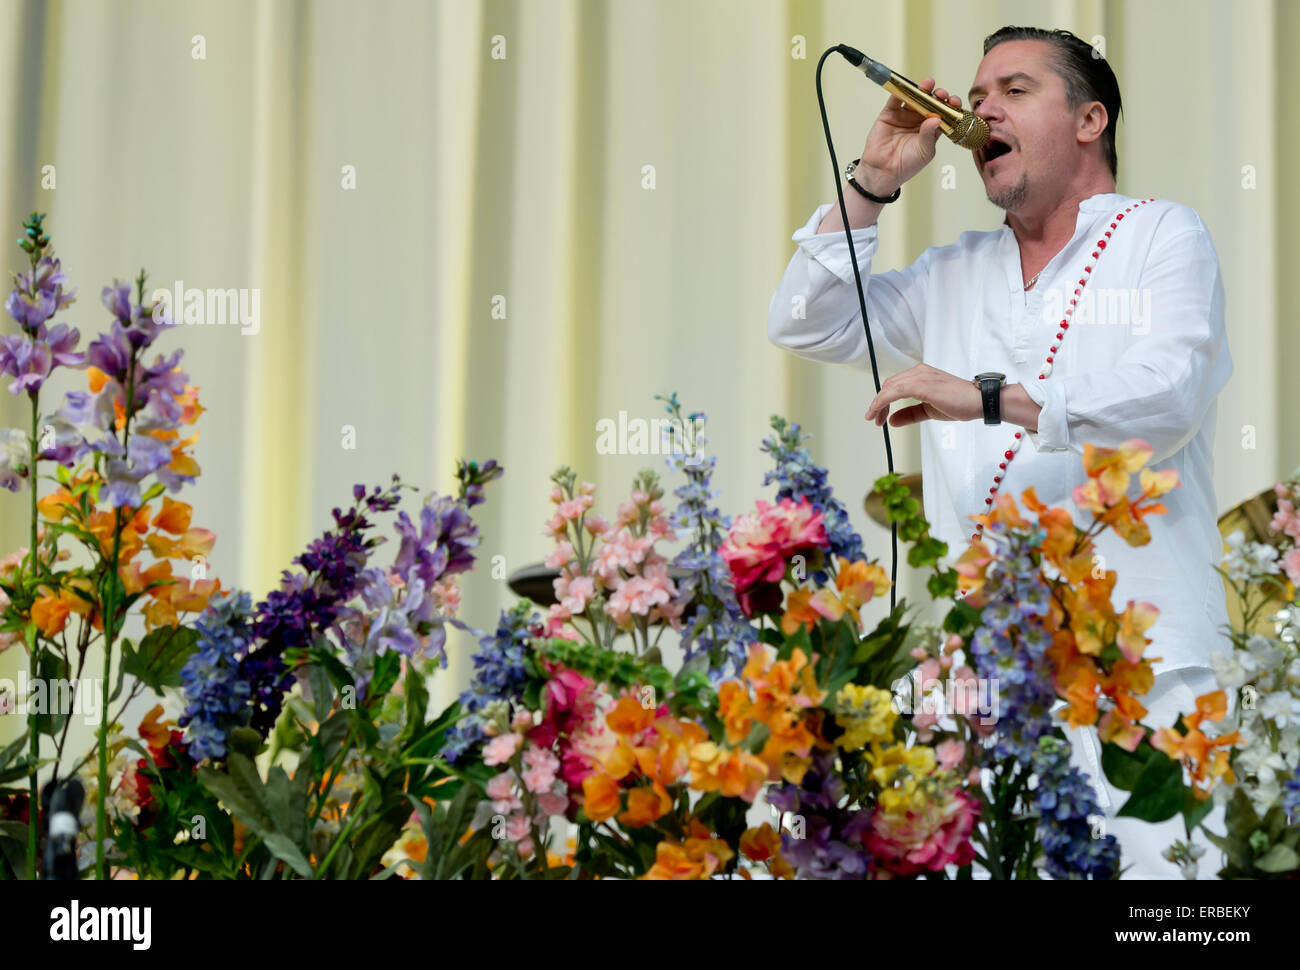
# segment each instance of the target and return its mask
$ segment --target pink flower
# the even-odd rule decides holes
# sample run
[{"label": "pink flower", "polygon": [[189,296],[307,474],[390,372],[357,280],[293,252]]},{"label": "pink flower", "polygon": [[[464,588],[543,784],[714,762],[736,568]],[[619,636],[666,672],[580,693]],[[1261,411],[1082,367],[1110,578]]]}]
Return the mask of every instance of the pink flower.
[{"label": "pink flower", "polygon": [[1300,587],[1300,547],[1293,549],[1286,554],[1282,561],[1282,565],[1292,583]]},{"label": "pink flower", "polygon": [[[537,766],[528,768],[523,772],[522,777],[525,788],[532,793],[549,792],[555,780],[555,771],[554,767]],[[558,760],[555,765],[558,767]]]},{"label": "pink flower", "polygon": [[461,601],[461,594],[459,586],[454,576],[433,583],[430,591],[432,594],[440,612],[445,616],[455,616]]},{"label": "pink flower", "polygon": [[495,802],[508,800],[512,795],[513,774],[507,771],[494,776],[485,786],[488,797]]},{"label": "pink flower", "polygon": [[609,530],[610,526],[609,522],[604,517],[597,513],[592,513],[586,517],[583,524],[585,529],[593,536],[598,536],[602,535]]},{"label": "pink flower", "polygon": [[516,812],[508,817],[506,821],[506,835],[511,841],[520,842],[530,835],[530,819],[521,812]]},{"label": "pink flower", "polygon": [[567,540],[559,543],[556,547],[548,556],[545,561],[545,565],[549,568],[558,569],[562,568],[574,559],[574,550],[572,544]]},{"label": "pink flower", "polygon": [[933,737],[932,729],[940,720],[939,714],[920,712],[913,715],[913,725],[917,732],[917,740],[922,743],[928,743]]},{"label": "pink flower", "polygon": [[540,794],[538,798],[538,804],[541,811],[547,816],[564,814],[567,810],[570,801],[566,793],[554,791],[548,791]]},{"label": "pink flower", "polygon": [[[561,602],[565,609],[575,616],[584,612],[588,604],[596,596],[595,582],[590,576],[579,576],[566,584],[567,588],[564,593]],[[556,579],[557,585],[560,580]]]},{"label": "pink flower", "polygon": [[645,576],[633,576],[618,584],[606,605],[606,611],[618,626],[626,629],[631,626],[633,616],[649,616],[652,608],[667,604],[678,592],[669,576],[665,565],[647,567]]},{"label": "pink flower", "polygon": [[760,500],[756,504],[757,511],[738,516],[719,552],[730,570],[738,593],[745,591],[760,583],[777,583],[783,578],[789,558],[799,552],[828,548],[828,543],[822,514],[814,510],[805,497],[798,503],[784,497],[776,507]]},{"label": "pink flower", "polygon": [[564,501],[564,493],[562,489],[558,484],[552,487],[550,494],[550,501],[557,505]]},{"label": "pink flower", "polygon": [[582,496],[561,502],[557,509],[557,515],[568,521],[576,521],[591,504],[592,500],[590,496]]},{"label": "pink flower", "polygon": [[972,797],[961,791],[950,793],[947,798],[929,803],[923,812],[903,815],[889,815],[878,808],[872,817],[871,828],[864,842],[880,867],[893,874],[907,876],[914,875],[924,870],[940,871],[950,864],[962,866],[972,862],[975,854],[969,840],[978,819],[979,803]]},{"label": "pink flower", "polygon": [[961,763],[965,754],[965,743],[954,738],[940,743],[935,750],[938,763],[943,770],[951,770]]},{"label": "pink flower", "polygon": [[483,747],[483,760],[486,765],[493,766],[508,762],[514,755],[522,739],[518,733],[510,732],[494,738]]}]

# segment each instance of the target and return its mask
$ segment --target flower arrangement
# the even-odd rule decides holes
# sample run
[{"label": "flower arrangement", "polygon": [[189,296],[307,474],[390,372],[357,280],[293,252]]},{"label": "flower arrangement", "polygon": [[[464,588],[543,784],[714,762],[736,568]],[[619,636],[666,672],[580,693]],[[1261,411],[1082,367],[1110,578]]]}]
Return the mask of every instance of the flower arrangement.
[{"label": "flower arrangement", "polygon": [[[658,398],[683,438],[666,462],[682,478],[671,513],[658,473],[643,469],[610,519],[596,511],[596,489],[564,465],[551,476],[554,606],[518,601],[486,632],[458,620],[458,576],[473,568],[479,537],[471,512],[503,470],[495,461],[458,463],[458,493],[402,508],[406,483],[354,488],[351,501],[261,600],[206,576],[214,537],[173,494],[200,473],[182,431],[203,411],[175,353],[148,362],[145,352],[170,323],[145,297],[145,277],[103,289],[111,326],[82,353],[77,331],[49,321],[73,301],[38,215],[25,224],[29,272],[17,278],[7,308],[22,332],[0,342],[0,367],[32,402],[32,430],[0,433],[0,485],[30,492],[31,545],[0,562],[0,643],[26,647],[32,683],[81,674],[91,646],[102,650],[101,720],[94,750],[65,766],[66,714],[29,710],[26,735],[0,751],[0,865],[26,878],[61,871],[39,857],[50,803],[78,777],[95,801],[93,832],[80,833],[81,866],[98,876],[174,879],[971,878],[976,865],[994,878],[1115,878],[1122,864],[1116,839],[1097,832],[1091,786],[1071,765],[1063,725],[1098,729],[1108,777],[1132,794],[1124,812],[1155,822],[1183,813],[1189,832],[1205,818],[1215,781],[1239,809],[1224,843],[1232,871],[1283,871],[1297,848],[1277,824],[1297,796],[1294,648],[1244,641],[1221,677],[1260,693],[1259,715],[1228,732],[1222,691],[1170,726],[1145,725],[1154,603],[1111,604],[1116,573],[1098,568],[1093,539],[1108,527],[1139,547],[1177,474],[1147,469],[1152,450],[1139,440],[1083,452],[1087,481],[1072,498],[1094,521],[1079,529],[1070,511],[1002,494],[953,566],[896,475],[874,483],[943,621],[920,623],[905,600],[874,622],[866,615],[892,582],[856,533],[796,425],[774,415],[765,441],[775,494],[732,519],[713,507],[715,458],[703,456],[703,414],[684,415],[675,395]],[[429,711],[429,681],[446,662],[449,625],[476,641],[471,685],[442,712]],[[88,386],[43,415],[41,388],[55,367],[87,370]],[[120,712],[147,689],[161,700],[128,737]],[[680,642],[681,662],[667,663],[661,638],[670,627]],[[1288,503],[1277,525],[1299,532]]]},{"label": "flower arrangement", "polygon": [[[203,610],[220,584],[206,575],[206,559],[216,537],[191,523],[191,507],[169,497],[200,474],[189,452],[198,435],[181,436],[203,410],[180,365],[181,351],[147,360],[150,349],[166,328],[145,300],[143,271],[132,286],[118,282],[103,288],[102,301],[111,318],[108,329],[81,351],[79,331],[53,318],[76,300],[38,214],[31,214],[19,244],[28,257],[29,269],[16,277],[5,307],[20,329],[0,340],[0,372],[11,378],[9,392],[28,396],[31,430],[5,429],[0,483],[12,491],[28,491],[30,544],[7,557],[0,569],[0,650],[21,643],[28,654],[27,694],[9,699],[15,710],[26,709],[27,735],[0,755],[0,784],[26,777],[27,791],[6,790],[5,817],[23,821],[25,852],[17,853],[12,826],[0,836],[0,848],[14,874],[36,877],[39,839],[37,771],[49,764],[53,787],[95,762],[95,872],[103,878],[108,831],[106,809],[109,739],[125,706],[143,690],[172,683],[194,633],[180,621]],[[68,767],[65,747],[74,710],[99,721],[98,746]],[[68,392],[59,408],[46,411],[45,385],[58,368],[86,371],[88,389]],[[102,655],[98,678],[88,678],[92,647]],[[127,621],[144,624],[144,636],[124,637]],[[173,574],[175,559],[190,563],[189,576]],[[46,757],[41,738],[48,739],[53,756]],[[41,482],[56,486],[41,497]]]},{"label": "flower arrangement", "polygon": [[[1300,500],[1299,468],[1290,478],[1276,483],[1277,510],[1270,524],[1276,542],[1247,542],[1241,531],[1229,535],[1219,571],[1241,606],[1240,626],[1223,630],[1229,646],[1210,657],[1220,689],[1198,699],[1197,709],[1183,719],[1186,731],[1166,734],[1160,747],[1185,766],[1200,796],[1224,807],[1225,832],[1205,832],[1212,843],[1223,851],[1226,863],[1218,873],[1220,878],[1300,878],[1300,647],[1300,628],[1296,587],[1300,580],[1300,520],[1295,509]],[[1194,878],[1198,867],[1195,848],[1179,841],[1166,850],[1167,857],[1181,865],[1187,877]],[[1258,632],[1261,618],[1272,622],[1273,636]]]}]

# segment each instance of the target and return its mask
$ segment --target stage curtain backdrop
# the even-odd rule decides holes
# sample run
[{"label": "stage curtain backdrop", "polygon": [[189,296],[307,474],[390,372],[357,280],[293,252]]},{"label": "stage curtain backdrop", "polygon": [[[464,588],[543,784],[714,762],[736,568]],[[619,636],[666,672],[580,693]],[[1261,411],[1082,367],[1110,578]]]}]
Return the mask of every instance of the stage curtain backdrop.
[{"label": "stage curtain backdrop", "polygon": [[[26,212],[41,209],[80,297],[67,316],[87,338],[107,323],[99,288],[147,266],[154,286],[257,290],[261,301],[258,333],[220,325],[182,328],[163,342],[180,348],[208,411],[199,422],[202,479],[182,495],[218,537],[210,568],[224,583],[263,595],[358,482],[385,483],[393,472],[427,490],[450,491],[457,458],[500,459],[507,471],[475,513],[482,530],[479,570],[465,580],[461,617],[486,630],[513,600],[501,576],[548,554],[549,474],[564,462],[597,486],[598,508],[612,518],[640,467],[668,472],[660,455],[598,455],[596,421],[662,416],[655,394],[677,390],[686,409],[706,411],[720,507],[733,515],[752,508],[771,462],[758,448],[774,412],[801,423],[870,549],[888,567],[888,532],[866,520],[861,498],[886,467],[881,435],[861,417],[874,392],[868,374],[804,362],[773,347],[765,336],[768,301],[793,250],[790,233],[835,192],[814,96],[814,64],[826,46],[848,42],[917,79],[932,74],[959,92],[970,86],[986,35],[1007,23],[1065,27],[1103,46],[1121,82],[1126,108],[1119,138],[1120,191],[1193,205],[1211,228],[1223,265],[1235,375],[1219,402],[1216,482],[1221,510],[1269,485],[1300,462],[1300,441],[1286,421],[1298,411],[1300,348],[1290,283],[1300,262],[1286,227],[1300,223],[1297,183],[1283,174],[1300,149],[1294,126],[1281,124],[1299,80],[1300,6],[1288,0],[880,0],[448,0],[444,2],[11,0],[0,7],[0,216],[12,241]],[[907,265],[926,247],[1000,224],[966,153],[944,142],[940,157],[884,215],[879,269]],[[823,75],[840,161],[857,155],[885,95],[837,58]],[[435,698],[446,703],[469,682],[471,639],[454,630]],[[25,545],[25,498],[4,495],[3,550]],[[893,434],[897,470],[920,469],[915,428]],[[26,427],[26,400],[4,394],[0,422]],[[899,593],[916,602],[924,588],[902,562]],[[26,658],[18,647],[0,657],[0,676],[14,677]],[[20,730],[17,718],[0,718],[0,740]],[[21,269],[20,250],[10,245],[2,265]],[[955,185],[943,187],[941,164],[955,165]],[[73,373],[52,386],[79,386]]]}]

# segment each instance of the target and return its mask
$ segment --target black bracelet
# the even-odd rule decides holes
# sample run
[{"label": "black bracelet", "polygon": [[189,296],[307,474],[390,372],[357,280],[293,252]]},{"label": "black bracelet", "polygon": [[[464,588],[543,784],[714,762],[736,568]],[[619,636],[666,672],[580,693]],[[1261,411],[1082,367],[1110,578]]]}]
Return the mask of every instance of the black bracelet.
[{"label": "black bracelet", "polygon": [[884,198],[874,195],[853,179],[852,174],[861,159],[855,159],[846,167],[845,172],[848,183],[867,199],[878,204],[888,204],[897,200],[901,194],[901,185],[890,197]]}]

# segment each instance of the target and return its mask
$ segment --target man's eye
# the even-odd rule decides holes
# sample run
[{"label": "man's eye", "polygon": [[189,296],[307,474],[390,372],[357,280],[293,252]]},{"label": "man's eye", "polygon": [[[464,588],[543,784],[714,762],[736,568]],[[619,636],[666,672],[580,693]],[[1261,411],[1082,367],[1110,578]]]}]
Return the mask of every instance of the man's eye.
[{"label": "man's eye", "polygon": [[983,98],[978,98],[972,102],[972,107],[977,107],[982,102]]},{"label": "man's eye", "polygon": [[1009,93],[1014,94],[1019,93],[1023,93],[1023,90],[1018,88],[1009,89]]}]

